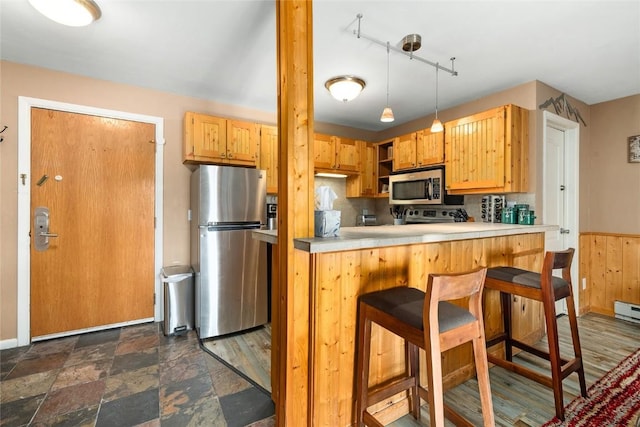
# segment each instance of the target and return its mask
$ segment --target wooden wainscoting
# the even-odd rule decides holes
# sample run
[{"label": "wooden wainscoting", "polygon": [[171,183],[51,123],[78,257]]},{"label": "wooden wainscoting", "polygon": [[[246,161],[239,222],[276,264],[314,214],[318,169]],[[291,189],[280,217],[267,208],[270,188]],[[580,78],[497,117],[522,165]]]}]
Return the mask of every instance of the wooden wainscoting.
[{"label": "wooden wainscoting", "polygon": [[[636,304],[640,304],[640,235],[589,232],[580,234],[580,287],[580,302],[579,313],[585,313],[590,311],[611,316],[614,316],[614,301],[618,300]],[[586,289],[583,289],[583,278],[586,278]]]}]

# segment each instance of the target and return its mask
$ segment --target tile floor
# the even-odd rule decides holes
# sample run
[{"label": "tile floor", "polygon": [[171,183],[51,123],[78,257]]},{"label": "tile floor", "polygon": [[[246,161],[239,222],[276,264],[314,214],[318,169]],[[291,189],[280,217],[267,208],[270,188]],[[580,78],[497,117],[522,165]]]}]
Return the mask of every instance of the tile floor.
[{"label": "tile floor", "polygon": [[143,426],[147,427],[168,426],[243,426],[264,427],[274,425],[274,406],[267,392],[251,383],[202,349],[194,331],[179,337],[164,337],[160,323],[149,323],[40,342],[27,346],[0,351],[0,426]]}]

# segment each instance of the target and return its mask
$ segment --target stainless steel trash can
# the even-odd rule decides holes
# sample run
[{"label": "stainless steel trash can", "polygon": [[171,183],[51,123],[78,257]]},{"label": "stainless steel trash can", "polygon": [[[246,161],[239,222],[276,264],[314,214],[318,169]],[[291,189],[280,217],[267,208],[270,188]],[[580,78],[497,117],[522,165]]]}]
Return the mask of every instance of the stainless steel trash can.
[{"label": "stainless steel trash can", "polygon": [[183,334],[194,328],[194,270],[189,266],[177,265],[175,266],[163,267],[161,271],[164,290],[164,322],[163,327],[165,335],[176,335]]}]

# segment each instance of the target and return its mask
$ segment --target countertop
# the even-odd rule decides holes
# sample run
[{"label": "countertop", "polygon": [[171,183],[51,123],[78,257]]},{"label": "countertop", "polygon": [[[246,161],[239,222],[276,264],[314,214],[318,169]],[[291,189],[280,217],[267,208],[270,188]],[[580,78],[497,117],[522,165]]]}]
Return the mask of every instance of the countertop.
[{"label": "countertop", "polygon": [[[331,252],[413,244],[494,237],[510,235],[535,233],[553,231],[558,229],[558,225],[525,225],[494,223],[469,222],[461,223],[421,224],[358,227],[344,227],[340,229],[340,236],[324,238],[299,238],[294,240],[294,248],[311,253]],[[277,230],[256,230],[252,233],[254,238],[273,244],[277,244]]]}]

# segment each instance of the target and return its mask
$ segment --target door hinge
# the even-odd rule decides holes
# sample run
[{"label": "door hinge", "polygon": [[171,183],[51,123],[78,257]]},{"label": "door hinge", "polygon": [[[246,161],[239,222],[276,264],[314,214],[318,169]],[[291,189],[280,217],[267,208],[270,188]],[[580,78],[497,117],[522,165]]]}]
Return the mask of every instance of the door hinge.
[{"label": "door hinge", "polygon": [[569,229],[561,228],[560,229],[560,234],[569,234],[570,232],[570,230]]},{"label": "door hinge", "polygon": [[154,217],[154,229],[158,228],[157,227],[157,217]]},{"label": "door hinge", "polygon": [[156,295],[154,292],[153,297],[153,304],[155,307],[156,303]]}]

